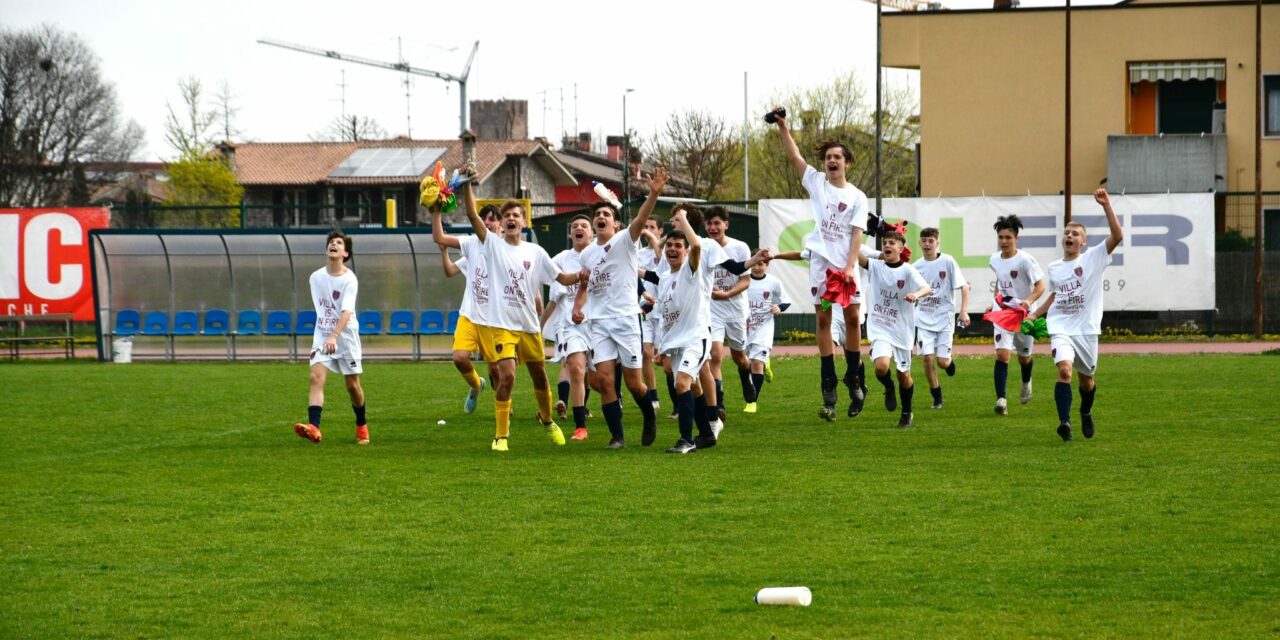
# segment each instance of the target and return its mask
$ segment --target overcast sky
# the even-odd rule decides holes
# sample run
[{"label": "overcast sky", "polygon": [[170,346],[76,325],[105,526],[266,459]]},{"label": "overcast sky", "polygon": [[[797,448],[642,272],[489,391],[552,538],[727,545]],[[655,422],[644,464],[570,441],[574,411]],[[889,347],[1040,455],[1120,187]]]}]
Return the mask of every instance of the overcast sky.
[{"label": "overcast sky", "polygon": [[[281,0],[201,2],[133,0],[0,0],[0,25],[23,29],[46,22],[81,35],[100,58],[104,77],[114,85],[124,114],[140,123],[148,133],[145,159],[167,159],[174,155],[162,140],[166,101],[178,106],[177,81],[189,75],[200,79],[211,96],[225,80],[235,98],[242,138],[260,141],[305,141],[341,113],[345,70],[345,113],[371,117],[392,135],[406,134],[408,112],[414,138],[454,138],[458,132],[458,85],[426,77],[413,78],[407,110],[403,74],[265,46],[255,41],[268,38],[393,62],[401,57],[413,66],[459,75],[474,41],[481,41],[468,84],[468,99],[528,99],[530,136],[546,135],[558,143],[561,131],[590,131],[598,136],[622,132],[624,90],[635,89],[627,98],[627,125],[647,137],[676,109],[702,108],[738,123],[744,115],[743,73],[747,73],[751,118],[759,117],[762,103],[774,92],[819,85],[850,69],[874,83],[875,47],[875,5],[856,0],[808,0],[799,4],[672,1],[621,3],[586,2],[444,2]],[[915,73],[889,70],[886,83],[915,87]],[[983,8],[991,3],[967,0],[946,2],[951,8]],[[1022,6],[1059,5],[1063,2],[1028,0]]]}]

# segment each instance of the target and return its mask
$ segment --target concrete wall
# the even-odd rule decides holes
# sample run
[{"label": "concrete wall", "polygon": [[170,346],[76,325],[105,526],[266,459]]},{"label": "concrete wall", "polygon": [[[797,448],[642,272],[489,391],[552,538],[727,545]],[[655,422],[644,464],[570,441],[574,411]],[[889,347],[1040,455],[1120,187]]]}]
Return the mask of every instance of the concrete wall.
[{"label": "concrete wall", "polygon": [[[968,11],[886,14],[884,21],[884,65],[921,70],[921,193],[961,196],[1059,193],[1064,179],[1064,12],[1060,10],[1019,9],[1007,11]],[[1254,7],[1250,5],[1082,8],[1072,11],[1072,192],[1091,192],[1107,174],[1107,136],[1126,133],[1127,62],[1140,61],[1220,59],[1226,61],[1227,143],[1226,189],[1233,191],[1253,190],[1254,154]],[[1263,6],[1263,73],[1280,73],[1280,39],[1265,35],[1280,33],[1280,4]],[[1262,142],[1264,190],[1280,190],[1280,137]]]},{"label": "concrete wall", "polygon": [[1225,191],[1225,180],[1216,178],[1227,174],[1227,140],[1225,135],[1170,134],[1162,136],[1109,136],[1107,160],[1109,190],[1118,193],[1145,193]]}]

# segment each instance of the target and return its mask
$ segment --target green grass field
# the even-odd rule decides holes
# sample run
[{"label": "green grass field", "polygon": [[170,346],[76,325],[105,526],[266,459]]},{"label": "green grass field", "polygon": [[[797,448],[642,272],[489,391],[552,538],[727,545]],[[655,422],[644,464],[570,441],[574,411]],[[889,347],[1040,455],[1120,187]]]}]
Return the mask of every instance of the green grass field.
[{"label": "green grass field", "polygon": [[[404,637],[577,638],[1106,637],[1275,637],[1280,631],[1280,450],[1277,356],[1102,357],[1095,439],[1062,443],[1054,433],[1053,368],[1038,358],[1035,399],[1026,408],[1014,402],[1007,419],[991,412],[991,360],[962,358],[957,378],[944,379],[947,407],[933,412],[918,364],[916,428],[898,431],[874,387],[864,415],[827,425],[816,420],[814,360],[781,359],[756,416],[742,415],[736,374],[726,381],[731,416],[718,448],[681,457],[661,453],[676,440],[675,422],[662,419],[658,446],[639,447],[638,411],[628,403],[631,447],[607,452],[607,432],[597,409],[590,441],[554,448],[535,424],[527,377],[519,376],[510,453],[491,453],[492,395],[486,394],[475,416],[462,415],[463,384],[448,364],[368,364],[365,378],[373,445],[356,447],[342,383],[330,377],[322,445],[296,438],[290,424],[306,417],[306,366],[297,364],[153,364],[27,363],[0,366],[7,411],[0,439],[0,638]],[[809,608],[760,607],[751,600],[760,587],[805,584],[815,595]]]}]

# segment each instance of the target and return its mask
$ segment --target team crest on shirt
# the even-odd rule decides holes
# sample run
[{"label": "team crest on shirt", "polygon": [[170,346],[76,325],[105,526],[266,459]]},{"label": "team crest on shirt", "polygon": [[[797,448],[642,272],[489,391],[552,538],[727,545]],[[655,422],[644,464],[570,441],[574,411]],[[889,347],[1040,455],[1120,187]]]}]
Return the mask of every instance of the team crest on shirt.
[{"label": "team crest on shirt", "polygon": [[340,296],[340,292],[338,291],[332,291],[331,293],[334,300],[338,300]]},{"label": "team crest on shirt", "polygon": [[844,202],[840,202],[837,207],[839,212],[844,212],[847,208],[847,204]]},{"label": "team crest on shirt", "polygon": [[1010,277],[1013,278],[1017,278],[1019,274],[1018,270],[1014,270],[1010,272]]},{"label": "team crest on shirt", "polygon": [[1074,272],[1077,277],[1082,276],[1083,272],[1083,268],[1081,266],[1077,266],[1074,268]]},{"label": "team crest on shirt", "polygon": [[612,246],[611,244],[605,244],[603,248],[604,252],[608,253],[611,250]]},{"label": "team crest on shirt", "polygon": [[940,272],[939,277],[940,279],[945,280],[946,276],[947,275],[945,271],[944,272]]},{"label": "team crest on shirt", "polygon": [[530,269],[531,265],[531,261],[526,260],[524,261],[523,262],[523,266],[526,271]]},{"label": "team crest on shirt", "polygon": [[818,290],[817,287],[811,287],[811,294],[817,295],[816,294]]},{"label": "team crest on shirt", "polygon": [[767,300],[770,298],[770,294],[771,292],[766,291],[762,293],[763,297],[763,298]]},{"label": "team crest on shirt", "polygon": [[905,282],[905,280],[897,280],[896,283],[897,287],[900,289],[904,288]]}]

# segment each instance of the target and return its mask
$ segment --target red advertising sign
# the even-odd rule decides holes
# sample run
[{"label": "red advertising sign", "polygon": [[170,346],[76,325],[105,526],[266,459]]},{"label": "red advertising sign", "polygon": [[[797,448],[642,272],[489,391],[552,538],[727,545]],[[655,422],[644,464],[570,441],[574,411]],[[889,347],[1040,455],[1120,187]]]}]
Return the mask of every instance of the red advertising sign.
[{"label": "red advertising sign", "polygon": [[88,240],[89,229],[109,227],[109,211],[102,208],[69,208],[65,209],[0,209],[0,316],[23,315],[72,314],[77,321],[94,321],[92,282]]}]

